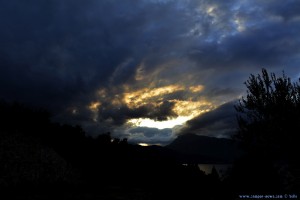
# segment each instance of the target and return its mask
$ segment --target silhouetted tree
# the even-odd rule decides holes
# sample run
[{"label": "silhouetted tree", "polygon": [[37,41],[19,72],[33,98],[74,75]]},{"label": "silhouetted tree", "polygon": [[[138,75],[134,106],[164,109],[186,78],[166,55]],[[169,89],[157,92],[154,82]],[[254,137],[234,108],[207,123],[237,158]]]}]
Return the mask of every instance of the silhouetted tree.
[{"label": "silhouetted tree", "polygon": [[277,77],[274,73],[268,73],[266,69],[262,69],[262,73],[256,76],[251,74],[249,78],[245,83],[247,90],[247,96],[241,98],[235,108],[238,113],[238,118],[239,130],[236,136],[236,138],[242,141],[247,150],[270,154],[271,152],[277,156],[280,154],[283,156],[292,155],[290,159],[294,158],[297,145],[296,143],[297,133],[300,127],[300,80],[294,83],[292,83],[290,78],[286,76],[284,72],[281,77]]},{"label": "silhouetted tree", "polygon": [[49,128],[50,120],[50,113],[42,108],[36,108],[27,106],[17,102],[11,103],[7,102],[3,100],[0,100],[0,131],[11,132],[25,132],[31,135],[38,135],[44,129]]},{"label": "silhouetted tree", "polygon": [[112,142],[112,144],[117,145],[120,143],[120,139],[118,138],[114,138]]},{"label": "silhouetted tree", "polygon": [[106,132],[108,133],[98,135],[96,139],[97,142],[101,145],[108,145],[110,144],[112,139],[111,137],[111,133],[110,132]]},{"label": "silhouetted tree", "polygon": [[219,180],[220,176],[219,178],[219,174],[215,167],[216,166],[213,166],[211,172],[211,174],[210,174],[212,178],[217,179],[215,180]]},{"label": "silhouetted tree", "polygon": [[[240,192],[254,192],[259,193],[287,191],[287,187],[294,188],[288,191],[295,191],[296,185],[292,183],[287,183],[286,175],[291,173],[295,178],[299,178],[299,174],[293,173],[293,169],[299,169],[299,165],[294,165],[300,161],[297,154],[299,147],[297,136],[300,126],[300,79],[293,83],[289,77],[283,72],[282,76],[278,77],[273,73],[268,73],[266,69],[262,69],[262,72],[256,76],[251,74],[249,78],[245,83],[247,90],[247,96],[241,98],[235,108],[238,113],[237,118],[239,126],[238,132],[234,137],[242,142],[242,146],[246,149],[246,154],[241,159],[237,160],[233,168],[230,179],[232,180],[233,187]],[[289,166],[287,172],[281,172],[284,165]]]},{"label": "silhouetted tree", "polygon": [[128,145],[128,139],[127,138],[123,138],[120,142],[120,145],[124,145],[122,146]]}]

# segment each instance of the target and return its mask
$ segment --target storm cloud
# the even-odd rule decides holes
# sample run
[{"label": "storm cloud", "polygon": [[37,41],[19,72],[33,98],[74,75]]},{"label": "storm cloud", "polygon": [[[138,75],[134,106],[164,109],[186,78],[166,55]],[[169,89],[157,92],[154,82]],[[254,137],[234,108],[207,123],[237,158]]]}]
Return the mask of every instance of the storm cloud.
[{"label": "storm cloud", "polygon": [[185,127],[181,129],[181,134],[190,133],[221,138],[229,138],[237,132],[238,128],[238,126],[236,118],[236,114],[234,106],[238,102],[228,102],[209,112],[205,113],[186,122],[186,123]]},{"label": "storm cloud", "polygon": [[[159,132],[164,136],[162,141],[172,140],[181,131],[201,132],[202,134],[223,137],[230,135],[235,126],[231,103],[245,93],[244,81],[252,74],[259,73],[262,67],[276,73],[284,70],[287,75],[297,79],[300,72],[299,62],[300,54],[300,3],[295,0],[281,2],[274,0],[247,0],[243,1],[233,0],[228,1],[188,0],[179,1],[171,0],[106,0],[102,1],[64,0],[39,1],[35,0],[12,0],[8,1],[0,0],[0,98],[10,101],[18,101],[47,108],[52,112],[56,121],[82,125],[89,134],[93,135],[111,131],[116,135],[127,137],[131,140],[140,142],[144,139],[151,144],[151,138],[159,144]],[[177,119],[186,120],[186,125],[183,121],[165,135],[163,129],[142,127],[132,123],[133,119],[150,119],[156,122],[164,122]],[[154,137],[145,137],[152,132]]]}]

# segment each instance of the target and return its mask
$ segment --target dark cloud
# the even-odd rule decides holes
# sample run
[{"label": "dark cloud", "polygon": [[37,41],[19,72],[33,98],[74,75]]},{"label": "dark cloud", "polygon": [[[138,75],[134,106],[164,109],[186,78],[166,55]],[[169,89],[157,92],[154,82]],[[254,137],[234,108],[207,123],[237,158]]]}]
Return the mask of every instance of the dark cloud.
[{"label": "dark cloud", "polygon": [[129,142],[138,143],[156,144],[161,145],[165,145],[169,143],[175,136],[172,131],[172,129],[167,129],[169,128],[163,129],[152,128],[142,127],[139,127],[129,130],[128,138],[129,136]]},{"label": "dark cloud", "polygon": [[[83,92],[89,93],[94,91],[97,87],[110,84],[116,85],[131,81],[138,62],[145,56],[149,55],[150,58],[158,60],[165,46],[177,38],[179,29],[185,29],[181,26],[174,26],[176,21],[175,16],[180,14],[172,4],[153,4],[140,1],[122,1],[122,3],[114,1],[91,1],[83,3],[82,1],[31,1],[25,2],[18,0],[14,0],[9,2],[1,1],[1,17],[0,25],[2,30],[0,34],[1,47],[0,51],[6,61],[2,64],[1,68],[5,68],[5,73],[1,73],[1,77],[16,77],[5,81],[5,85],[11,89],[10,93],[2,94],[4,96],[23,100],[25,97],[17,91],[24,89],[30,94],[40,95],[36,102],[46,101],[50,95],[55,102],[57,97],[58,104],[68,104]],[[176,34],[169,35],[170,31]],[[161,45],[162,40],[165,44]]]},{"label": "dark cloud", "polygon": [[139,127],[135,128],[134,128],[129,131],[129,132],[133,134],[142,133],[145,137],[149,137],[149,138],[153,137],[158,134],[162,137],[169,137],[171,132],[171,129],[164,129],[160,131],[159,129],[155,128]]},{"label": "dark cloud", "polygon": [[[177,101],[205,101],[218,106],[235,99],[245,92],[244,82],[251,73],[256,74],[263,67],[273,72],[284,71],[293,78],[297,78],[300,72],[299,63],[300,41],[299,37],[300,27],[300,3],[295,0],[280,1],[270,0],[223,1],[219,0],[187,1],[157,0],[106,0],[102,1],[94,0],[87,1],[75,0],[71,1],[63,0],[42,1],[34,0],[12,0],[8,1],[0,0],[0,98],[19,101],[45,107],[53,111],[56,120],[81,124],[93,134],[126,126],[127,121],[134,118],[149,118],[160,121],[176,117],[174,110]],[[161,88],[170,85],[183,85],[184,89],[177,90],[151,98],[137,106],[129,106],[124,100],[124,94],[147,88]],[[230,121],[210,123],[210,119],[206,121],[211,130],[225,130]],[[188,91],[189,86],[202,85],[204,89],[195,93]],[[101,106],[92,109],[88,108],[92,102],[100,102]],[[193,120],[187,123],[188,127],[197,127]],[[100,90],[105,90],[105,96],[98,95]],[[201,130],[206,129],[201,117]],[[211,115],[223,114],[214,110]],[[224,135],[220,132],[216,135]]]},{"label": "dark cloud", "polygon": [[277,17],[283,17],[281,18],[287,21],[290,20],[296,20],[294,19],[300,16],[299,9],[300,11],[300,2],[296,0],[288,0],[283,3],[283,2],[278,1],[274,0],[269,1],[263,0],[265,1],[258,1],[258,3],[262,4],[266,9],[269,15],[273,15]]},{"label": "dark cloud", "polygon": [[172,109],[174,105],[174,103],[166,101],[165,101],[161,103],[163,104],[157,105],[149,104],[141,106],[134,108],[129,108],[129,107],[125,105],[121,105],[120,107],[109,104],[101,106],[101,107],[98,111],[99,121],[104,121],[102,120],[109,122],[113,125],[120,125],[118,126],[125,124],[129,119],[138,118],[147,118],[152,119],[156,121],[161,121],[165,120],[169,117],[176,117],[176,115],[173,111]]},{"label": "dark cloud", "polygon": [[162,121],[167,119],[167,117],[175,115],[172,110],[172,103],[166,102],[163,103],[163,104],[159,106],[147,105],[132,109],[127,107],[128,106],[124,105],[121,107],[111,107],[109,106],[108,108],[103,106],[99,111],[99,116],[101,116],[100,120],[106,120],[110,121],[111,120],[112,125],[123,125],[128,119],[137,118],[148,118],[153,119],[158,121]]},{"label": "dark cloud", "polygon": [[230,102],[225,104],[224,104],[212,111],[201,115],[191,120],[187,121],[186,125],[185,127],[181,129],[181,134],[188,133],[195,133],[201,135],[211,136],[218,137],[229,137],[237,132],[237,128],[236,113],[234,107],[234,106],[236,102]]}]

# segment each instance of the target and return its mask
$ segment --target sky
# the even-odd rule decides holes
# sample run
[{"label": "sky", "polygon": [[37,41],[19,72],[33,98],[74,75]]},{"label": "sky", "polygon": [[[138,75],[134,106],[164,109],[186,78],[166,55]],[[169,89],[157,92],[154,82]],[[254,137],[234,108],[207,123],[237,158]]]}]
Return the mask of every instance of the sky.
[{"label": "sky", "polygon": [[0,0],[0,98],[9,101],[16,101],[45,108],[53,114],[53,120],[57,122],[82,125],[87,134],[94,136],[108,132],[114,137],[127,138],[129,142],[164,145],[169,143],[181,134],[190,133],[215,137],[230,137],[237,129],[234,103],[246,93],[245,82],[251,74],[259,74],[262,68],[280,75],[283,71],[294,80],[300,76],[300,1],[296,0],[177,0],[28,0]]}]

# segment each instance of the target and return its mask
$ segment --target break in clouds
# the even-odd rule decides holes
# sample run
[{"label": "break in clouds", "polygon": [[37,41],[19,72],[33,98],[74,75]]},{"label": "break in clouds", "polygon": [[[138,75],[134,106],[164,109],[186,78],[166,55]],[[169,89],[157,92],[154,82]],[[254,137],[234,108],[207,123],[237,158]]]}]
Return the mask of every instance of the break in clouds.
[{"label": "break in clouds", "polygon": [[18,101],[47,108],[54,114],[53,119],[65,123],[80,124],[91,136],[110,131],[118,137],[126,137],[133,142],[144,142],[156,144],[166,144],[180,134],[188,132],[220,137],[226,137],[233,133],[236,126],[232,119],[234,113],[233,102],[244,94],[246,89],[243,83],[251,73],[258,74],[262,67],[279,74],[283,69],[290,77],[297,78],[299,74],[299,58],[300,2],[295,0],[280,1],[272,0],[225,1],[187,0],[182,1],[162,0],[126,0],[122,1],[112,0],[107,1],[59,0],[44,1],[0,0],[0,98],[10,101]]}]

